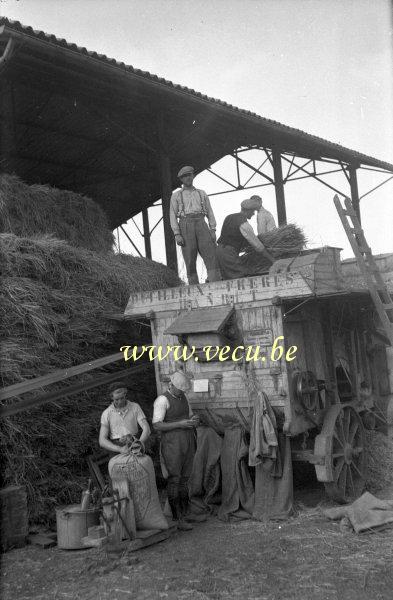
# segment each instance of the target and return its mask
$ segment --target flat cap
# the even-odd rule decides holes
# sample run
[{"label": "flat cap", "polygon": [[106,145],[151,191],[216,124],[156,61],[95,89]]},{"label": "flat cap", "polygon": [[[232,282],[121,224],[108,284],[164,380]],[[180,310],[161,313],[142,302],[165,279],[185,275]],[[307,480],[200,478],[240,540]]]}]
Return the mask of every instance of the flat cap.
[{"label": "flat cap", "polygon": [[262,204],[262,200],[258,197],[252,197],[241,202],[241,208],[243,209],[258,210],[260,209]]},{"label": "flat cap", "polygon": [[178,173],[178,178],[180,178],[189,173],[194,174],[194,168],[191,166],[185,166],[181,168]]},{"label": "flat cap", "polygon": [[186,374],[181,371],[177,371],[170,375],[170,380],[173,385],[178,389],[184,392],[188,391],[191,387],[191,383],[190,379]]}]

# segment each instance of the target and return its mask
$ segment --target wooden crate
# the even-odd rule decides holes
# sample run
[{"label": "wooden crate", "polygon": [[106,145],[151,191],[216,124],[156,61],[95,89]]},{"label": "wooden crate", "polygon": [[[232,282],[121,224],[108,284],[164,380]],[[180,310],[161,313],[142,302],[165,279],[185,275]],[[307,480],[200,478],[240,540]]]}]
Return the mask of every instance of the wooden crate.
[{"label": "wooden crate", "polygon": [[15,547],[22,547],[26,544],[26,540],[28,533],[27,497],[25,488],[22,486],[11,486],[0,490],[1,533],[1,547],[3,551]]}]

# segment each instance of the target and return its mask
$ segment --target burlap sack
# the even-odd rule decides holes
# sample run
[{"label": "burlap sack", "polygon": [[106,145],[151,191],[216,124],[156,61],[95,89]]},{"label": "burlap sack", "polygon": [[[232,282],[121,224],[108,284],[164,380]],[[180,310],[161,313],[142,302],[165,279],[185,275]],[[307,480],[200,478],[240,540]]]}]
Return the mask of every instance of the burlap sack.
[{"label": "burlap sack", "polygon": [[[131,453],[127,455],[120,454],[115,456],[109,461],[108,468],[109,474],[112,480],[113,489],[119,491],[120,497],[124,497],[124,493],[133,501],[136,525],[137,529],[168,529],[168,523],[161,509],[155,478],[154,468],[152,460],[149,456],[141,454],[139,455]],[[123,501],[121,504],[122,515],[127,523],[127,515],[129,503]]]}]

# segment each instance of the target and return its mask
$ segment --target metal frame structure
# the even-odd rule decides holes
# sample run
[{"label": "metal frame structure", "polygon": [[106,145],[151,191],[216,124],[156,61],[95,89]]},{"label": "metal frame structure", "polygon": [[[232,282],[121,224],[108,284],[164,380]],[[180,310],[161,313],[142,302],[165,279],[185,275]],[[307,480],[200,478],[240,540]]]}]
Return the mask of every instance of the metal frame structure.
[{"label": "metal frame structure", "polygon": [[[284,187],[287,183],[312,178],[339,195],[345,198],[350,197],[358,218],[361,222],[360,201],[361,200],[393,179],[392,171],[375,167],[370,167],[345,163],[341,160],[325,159],[308,159],[289,152],[279,152],[272,149],[255,145],[250,145],[236,150],[225,156],[233,158],[233,177],[232,182],[221,175],[211,166],[205,170],[227,185],[221,189],[207,194],[212,197],[244,190],[256,190],[263,187],[274,186],[275,190],[278,221],[279,226],[287,223]],[[360,195],[359,190],[357,173],[358,169],[388,175],[387,179]],[[147,209],[142,210],[143,223],[143,231],[138,227],[133,216],[132,220],[140,235],[144,240],[147,259],[151,257],[151,234],[162,220],[167,225],[164,213],[153,228],[149,229]],[[322,178],[337,173],[344,174],[349,186],[348,190],[341,190]],[[247,153],[259,151],[263,154],[263,159],[257,167],[244,158]],[[125,230],[122,225],[121,228],[132,245],[141,257],[142,254]],[[251,183],[257,174],[265,180],[261,183],[255,184]],[[240,165],[245,166],[251,174],[241,174]],[[332,165],[332,169],[322,170],[322,165]]]},{"label": "metal frame structure", "polygon": [[[301,178],[312,177],[342,196],[348,195],[323,179],[329,173],[320,171],[319,162],[330,164],[332,173],[341,168],[347,179],[354,208],[359,212],[359,196],[356,173],[359,168],[372,169],[393,175],[393,165],[235,106],[156,76],[19,23],[0,17],[0,170],[18,175],[28,184],[45,183],[88,196],[98,203],[107,214],[112,231],[142,212],[142,226],[137,235],[143,235],[145,256],[151,257],[151,232],[147,209],[161,199],[167,265],[177,271],[177,250],[169,219],[169,204],[172,191],[178,183],[176,176],[180,166],[192,163],[197,174],[208,170],[230,187],[223,192],[253,188],[253,174],[262,176],[264,185],[275,185],[278,223],[286,223],[285,184]],[[234,181],[221,177],[212,166],[226,156],[233,156],[235,169]],[[265,155],[257,168],[247,160],[246,151],[260,149]],[[244,182],[241,176],[240,165],[252,170]]]}]

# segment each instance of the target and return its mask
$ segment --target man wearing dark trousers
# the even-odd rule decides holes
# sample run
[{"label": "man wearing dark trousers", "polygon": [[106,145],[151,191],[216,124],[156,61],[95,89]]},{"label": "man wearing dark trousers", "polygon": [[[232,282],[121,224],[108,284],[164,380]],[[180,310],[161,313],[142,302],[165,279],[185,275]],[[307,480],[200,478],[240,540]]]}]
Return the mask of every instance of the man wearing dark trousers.
[{"label": "man wearing dark trousers", "polygon": [[274,260],[263,244],[255,234],[251,225],[248,221],[252,218],[256,210],[260,210],[262,203],[261,199],[257,196],[253,196],[252,198],[244,200],[241,204],[241,212],[228,215],[225,219],[222,228],[220,237],[218,241],[217,256],[220,269],[223,279],[232,279],[244,277],[248,275],[247,269],[241,260],[239,254],[249,245],[253,247],[256,251],[262,253],[272,264]]},{"label": "man wearing dark trousers", "polygon": [[180,169],[178,176],[182,183],[182,189],[173,192],[170,203],[170,221],[176,242],[182,249],[183,256],[186,267],[189,285],[199,283],[196,267],[198,252],[201,256],[206,266],[209,283],[221,279],[216,257],[216,222],[209,198],[205,192],[193,187],[194,169],[191,165]]},{"label": "man wearing dark trousers", "polygon": [[190,380],[182,371],[176,371],[170,378],[169,390],[155,400],[152,422],[154,429],[161,432],[161,458],[163,473],[167,478],[167,495],[173,518],[178,524],[179,530],[188,530],[193,528],[186,520],[189,504],[188,481],[192,471],[194,455],[196,449],[195,428],[199,423],[198,417],[193,415],[185,394],[190,389]]}]

